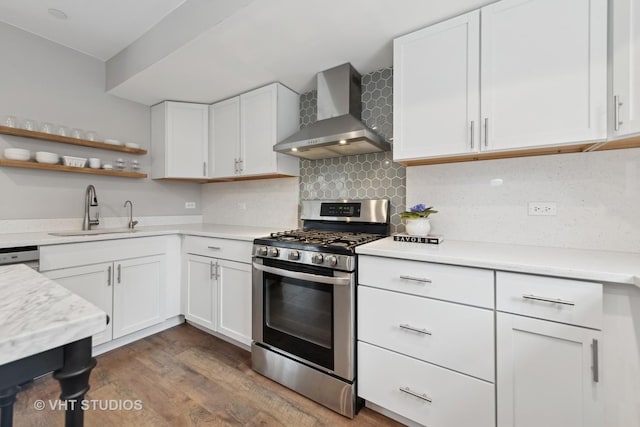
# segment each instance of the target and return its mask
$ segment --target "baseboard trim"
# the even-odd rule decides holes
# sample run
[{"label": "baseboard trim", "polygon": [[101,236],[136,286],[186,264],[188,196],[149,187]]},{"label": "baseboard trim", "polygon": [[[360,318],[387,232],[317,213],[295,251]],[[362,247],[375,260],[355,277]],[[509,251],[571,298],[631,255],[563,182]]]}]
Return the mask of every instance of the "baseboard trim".
[{"label": "baseboard trim", "polygon": [[168,319],[161,323],[141,330],[125,336],[94,347],[93,348],[93,356],[99,355],[139,340],[141,339],[181,324],[185,322],[184,316],[179,315]]}]

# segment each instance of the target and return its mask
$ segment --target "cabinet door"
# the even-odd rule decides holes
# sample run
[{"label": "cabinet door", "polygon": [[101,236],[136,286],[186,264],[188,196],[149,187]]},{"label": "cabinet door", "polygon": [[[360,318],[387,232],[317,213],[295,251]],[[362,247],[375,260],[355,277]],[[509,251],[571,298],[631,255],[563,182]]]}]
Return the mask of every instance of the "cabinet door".
[{"label": "cabinet door", "polygon": [[114,308],[113,337],[118,338],[164,321],[165,263],[164,256],[152,256],[121,261],[116,262],[114,266]]},{"label": "cabinet door", "polygon": [[208,145],[208,105],[173,102],[168,102],[166,113],[166,130],[167,134],[165,159],[167,167],[167,177],[176,178],[202,178],[207,176],[207,170],[206,166]]},{"label": "cabinet door", "polygon": [[113,322],[112,307],[112,263],[97,264],[49,271],[42,274],[51,279],[90,302],[102,310],[109,316],[110,320],[105,330],[93,336],[92,343],[95,346],[112,340],[112,326]]},{"label": "cabinet door", "polygon": [[194,255],[185,255],[184,271],[187,296],[187,302],[185,315],[186,319],[212,330],[216,330],[217,285],[215,279],[215,260],[211,258]]},{"label": "cabinet door", "polygon": [[465,153],[478,151],[479,83],[479,12],[475,11],[394,40],[394,160],[402,160]]},{"label": "cabinet door", "polygon": [[251,266],[248,264],[224,260],[217,260],[217,269],[219,301],[218,316],[218,332],[247,345],[251,345],[251,278]]},{"label": "cabinet door", "polygon": [[481,8],[482,23],[481,44],[481,115],[483,122],[483,150],[498,150],[561,144],[606,138],[606,86],[607,0],[504,0]]},{"label": "cabinet door", "polygon": [[234,98],[214,104],[209,107],[209,174],[210,178],[231,177],[237,173],[236,168],[236,163],[240,155],[240,97],[234,97]]},{"label": "cabinet door", "polygon": [[241,152],[240,156],[241,162],[240,168],[243,175],[255,175],[273,173],[276,169],[276,154],[272,149],[276,142],[277,106],[277,86],[274,84],[240,95],[241,125]]},{"label": "cabinet door", "polygon": [[602,388],[598,381],[597,344],[602,333],[594,330],[504,313],[497,313],[497,387],[498,427],[603,427]]},{"label": "cabinet door", "polygon": [[612,126],[612,136],[623,136],[640,132],[640,82],[637,78],[640,74],[640,3],[636,0],[613,0],[612,5],[613,24],[612,28],[613,60],[613,73]]}]

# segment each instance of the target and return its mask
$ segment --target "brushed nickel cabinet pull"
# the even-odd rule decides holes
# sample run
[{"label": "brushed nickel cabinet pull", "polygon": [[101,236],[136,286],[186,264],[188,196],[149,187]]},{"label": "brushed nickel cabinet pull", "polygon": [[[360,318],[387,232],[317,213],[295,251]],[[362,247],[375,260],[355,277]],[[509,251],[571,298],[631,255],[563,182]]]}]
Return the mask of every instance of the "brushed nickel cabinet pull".
[{"label": "brushed nickel cabinet pull", "polygon": [[208,249],[215,250],[220,250],[223,248],[216,246],[208,246]]},{"label": "brushed nickel cabinet pull", "polygon": [[575,306],[575,303],[570,301],[559,299],[543,297],[529,294],[522,295],[523,299],[539,301],[544,302],[561,304],[571,306]]},{"label": "brushed nickel cabinet pull", "polygon": [[619,130],[622,123],[620,120],[620,106],[622,106],[623,105],[618,95],[617,95],[615,96],[614,97],[614,127],[615,131]]},{"label": "brushed nickel cabinet pull", "polygon": [[215,278],[214,267],[214,262],[212,261],[210,261],[210,278],[213,279]]},{"label": "brushed nickel cabinet pull", "polygon": [[205,162],[203,162],[203,176],[206,177],[207,175],[207,163]]},{"label": "brushed nickel cabinet pull", "polygon": [[118,276],[117,279],[117,283],[121,284],[121,264],[118,264],[118,266],[117,271],[118,269],[117,276]]},{"label": "brushed nickel cabinet pull", "polygon": [[399,275],[400,279],[418,282],[425,283],[432,283],[432,280],[427,278],[423,278],[405,275]]},{"label": "brushed nickel cabinet pull", "polygon": [[111,279],[112,273],[112,267],[110,266],[108,266],[108,270],[107,272],[108,276],[107,285],[110,286],[111,286],[112,277]]},{"label": "brushed nickel cabinet pull", "polygon": [[474,149],[474,140],[475,126],[475,122],[473,121],[471,121],[470,130],[470,143],[471,149]]},{"label": "brushed nickel cabinet pull", "polygon": [[400,324],[399,327],[403,329],[405,329],[427,335],[431,336],[432,332],[424,328],[420,328],[412,326],[408,324]]},{"label": "brushed nickel cabinet pull", "polygon": [[488,138],[489,140],[488,131],[488,123],[489,119],[485,117],[484,122],[484,146],[487,147],[488,147]]},{"label": "brushed nickel cabinet pull", "polygon": [[592,367],[593,381],[597,383],[598,381],[599,383],[599,368],[598,345],[598,340],[593,338],[591,346],[592,354]]},{"label": "brushed nickel cabinet pull", "polygon": [[423,400],[429,403],[432,403],[432,398],[431,398],[425,394],[421,394],[412,390],[408,387],[400,387],[399,389],[400,391]]}]

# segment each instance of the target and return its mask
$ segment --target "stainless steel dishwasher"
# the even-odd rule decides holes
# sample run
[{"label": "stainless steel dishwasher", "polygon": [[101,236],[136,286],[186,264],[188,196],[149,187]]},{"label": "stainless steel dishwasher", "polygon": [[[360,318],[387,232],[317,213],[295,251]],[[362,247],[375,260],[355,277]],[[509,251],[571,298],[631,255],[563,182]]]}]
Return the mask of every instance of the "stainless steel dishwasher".
[{"label": "stainless steel dishwasher", "polygon": [[23,263],[37,271],[39,270],[39,250],[38,246],[24,246],[20,247],[0,248],[0,265],[6,265]]}]

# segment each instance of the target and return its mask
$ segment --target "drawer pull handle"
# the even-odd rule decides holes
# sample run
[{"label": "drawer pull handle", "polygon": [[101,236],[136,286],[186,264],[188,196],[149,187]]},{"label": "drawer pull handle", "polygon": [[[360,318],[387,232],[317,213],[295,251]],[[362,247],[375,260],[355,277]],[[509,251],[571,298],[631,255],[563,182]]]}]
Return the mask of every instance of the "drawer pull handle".
[{"label": "drawer pull handle", "polygon": [[427,335],[431,336],[432,332],[428,330],[423,328],[419,328],[412,326],[408,324],[400,324],[399,327],[405,329]]},{"label": "drawer pull handle", "polygon": [[405,275],[399,275],[400,279],[418,282],[425,283],[432,283],[432,280],[427,278],[423,278]]},{"label": "drawer pull handle", "polygon": [[208,246],[209,249],[214,250],[220,250],[223,248],[216,246]]},{"label": "drawer pull handle", "polygon": [[555,303],[560,304],[571,306],[575,306],[575,303],[570,301],[559,299],[549,298],[528,294],[522,295],[523,299],[539,301],[551,303]]},{"label": "drawer pull handle", "polygon": [[408,387],[400,387],[399,390],[412,396],[416,397],[429,403],[432,403],[432,399],[428,396],[425,394],[421,394],[412,390]]}]

